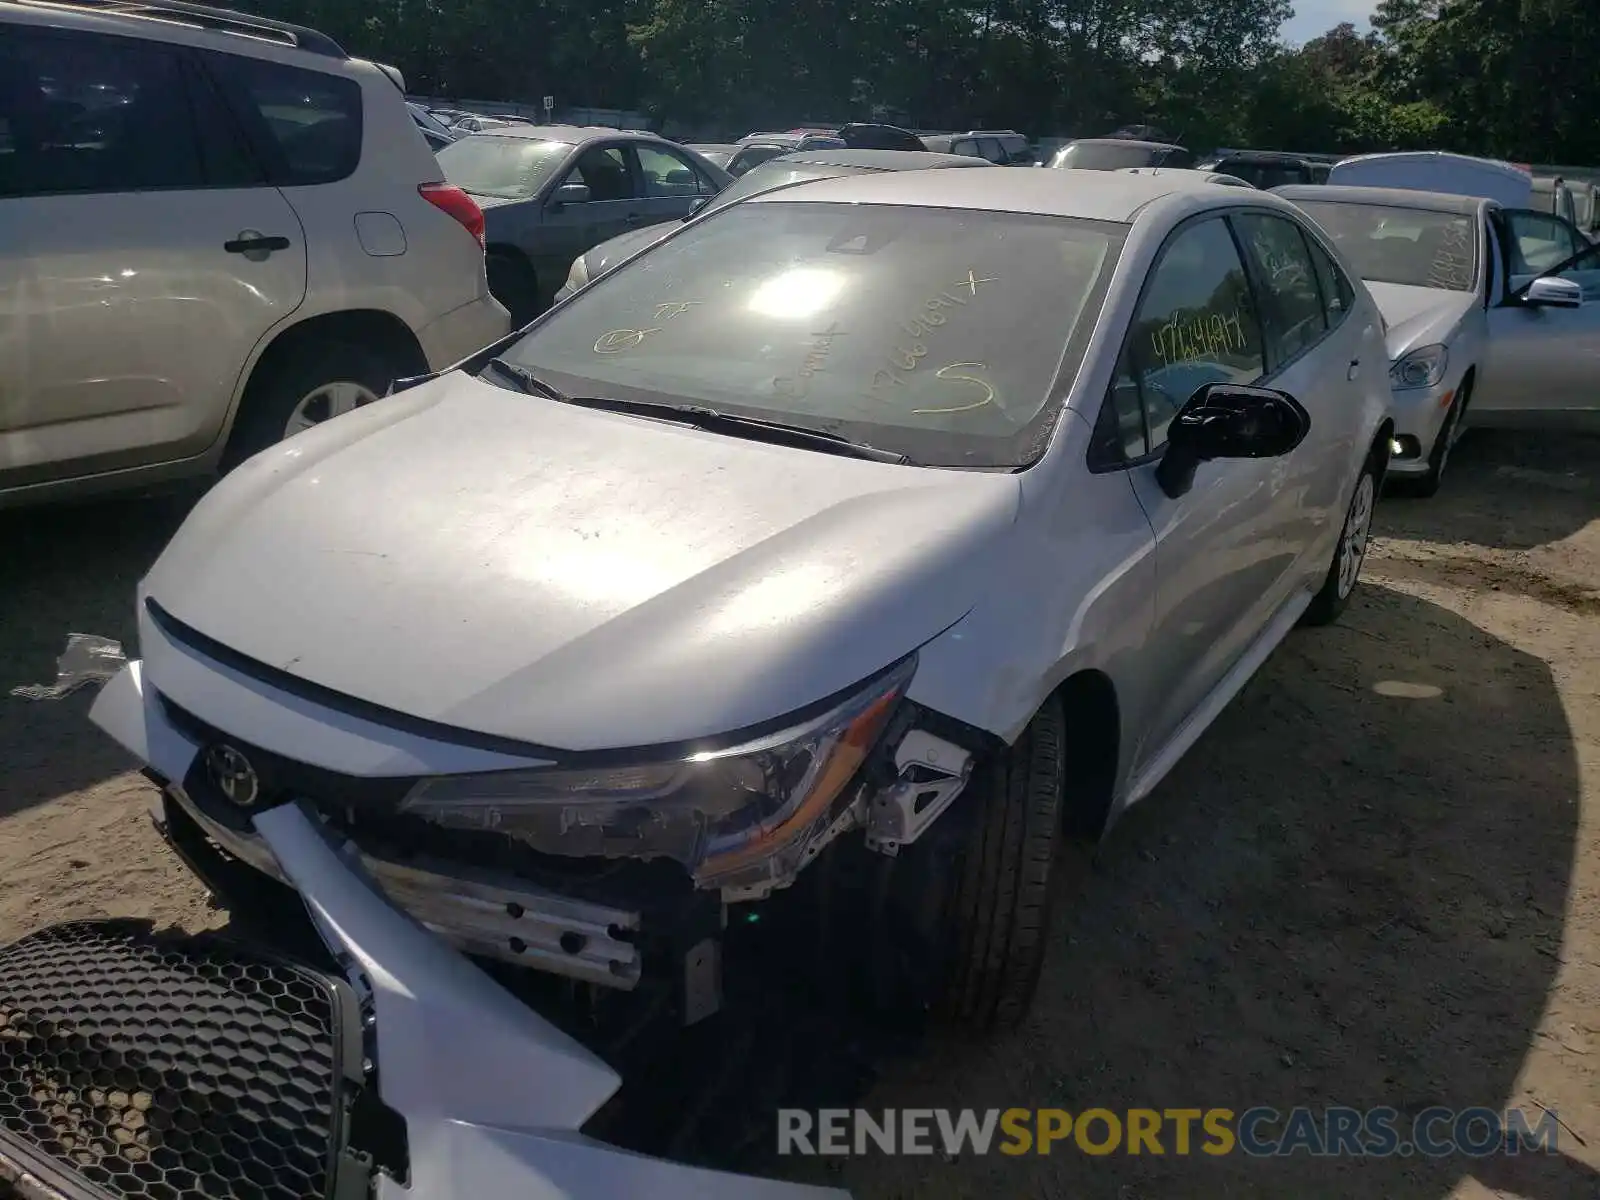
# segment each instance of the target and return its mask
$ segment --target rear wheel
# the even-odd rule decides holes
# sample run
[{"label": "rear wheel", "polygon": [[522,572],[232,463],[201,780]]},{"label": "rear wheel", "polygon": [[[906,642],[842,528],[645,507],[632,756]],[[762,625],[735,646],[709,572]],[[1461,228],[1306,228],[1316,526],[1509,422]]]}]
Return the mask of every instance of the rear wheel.
[{"label": "rear wheel", "polygon": [[1025,1017],[1035,991],[1045,953],[1058,852],[1061,848],[1065,765],[1065,721],[1060,701],[1052,696],[1012,747],[992,758],[973,781],[969,795],[977,808],[959,869],[948,921],[955,945],[945,1007],[955,1019],[981,1033],[1015,1026]]},{"label": "rear wheel", "polygon": [[302,344],[289,354],[265,365],[251,381],[232,432],[223,465],[226,470],[262,450],[322,422],[351,411],[382,396],[402,368],[381,352],[363,344],[331,340]]},{"label": "rear wheel", "polygon": [[513,326],[520,328],[541,314],[545,307],[539,292],[537,277],[529,264],[516,255],[502,251],[490,253],[485,261],[489,291],[510,313]]},{"label": "rear wheel", "polygon": [[1303,616],[1302,623],[1309,625],[1323,625],[1334,622],[1348,605],[1357,584],[1370,542],[1370,533],[1377,492],[1377,469],[1370,456],[1363,467],[1352,496],[1332,561],[1322,586]]}]

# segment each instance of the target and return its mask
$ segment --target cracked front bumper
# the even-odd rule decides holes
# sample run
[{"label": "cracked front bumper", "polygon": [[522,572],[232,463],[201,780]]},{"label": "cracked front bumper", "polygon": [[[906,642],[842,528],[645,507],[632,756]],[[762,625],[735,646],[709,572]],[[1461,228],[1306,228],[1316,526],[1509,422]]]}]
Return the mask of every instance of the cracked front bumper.
[{"label": "cracked front bumper", "polygon": [[[283,803],[255,814],[238,827],[206,816],[192,796],[169,786],[159,814],[165,831],[185,860],[212,859],[273,890],[308,914],[316,936],[343,966],[370,1012],[370,1054],[382,1100],[405,1119],[410,1171],[408,1185],[386,1175],[375,1180],[374,1200],[424,1196],[434,1200],[463,1200],[507,1196],[560,1196],[578,1199],[636,1195],[671,1200],[849,1200],[841,1191],[706,1170],[620,1150],[580,1132],[623,1083],[613,1068],[506,990],[449,942],[449,930],[429,925],[502,900],[502,891],[465,890],[452,878],[448,910],[436,894],[424,897],[422,918],[406,914],[403,896],[431,892],[433,881],[362,854],[303,803]],[[198,749],[167,718],[143,684],[141,664],[136,661],[108,682],[92,709],[92,719],[165,779],[184,779]],[[551,903],[539,918],[598,931],[601,915],[597,908],[561,909]]]}]

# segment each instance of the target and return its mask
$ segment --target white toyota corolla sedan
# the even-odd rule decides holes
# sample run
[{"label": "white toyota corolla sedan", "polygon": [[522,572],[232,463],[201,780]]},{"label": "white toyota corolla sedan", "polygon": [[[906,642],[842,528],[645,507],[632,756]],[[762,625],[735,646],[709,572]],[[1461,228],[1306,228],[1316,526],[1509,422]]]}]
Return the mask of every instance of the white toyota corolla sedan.
[{"label": "white toyota corolla sedan", "polygon": [[[719,942],[797,881],[822,890],[863,862],[877,881],[843,927],[910,952],[917,930],[940,963],[945,1010],[982,1029],[1024,1017],[1048,941],[1051,873],[1064,837],[1093,837],[1155,786],[1297,623],[1332,621],[1356,587],[1391,437],[1389,367],[1378,308],[1322,233],[1285,200],[1162,174],[924,171],[818,181],[758,197],[684,227],[482,355],[253,458],[202,500],[137,591],[141,654],[98,698],[93,716],[164,784],[159,821],[195,866],[213,851],[291,885],[376,992],[385,1099],[412,1122],[413,1172],[430,1171],[432,1196],[489,1195],[465,1146],[490,1114],[476,1074],[454,1082],[447,1064],[496,1062],[506,1079],[559,1079],[536,1125],[576,1129],[617,1083],[601,1064],[555,1038],[516,1040],[504,1014],[472,1019],[490,985],[463,985],[452,947],[618,993],[673,979],[688,1022],[716,1009]],[[494,1169],[549,1177],[550,1141],[504,1113]],[[384,926],[351,879],[428,929],[429,952]]]}]

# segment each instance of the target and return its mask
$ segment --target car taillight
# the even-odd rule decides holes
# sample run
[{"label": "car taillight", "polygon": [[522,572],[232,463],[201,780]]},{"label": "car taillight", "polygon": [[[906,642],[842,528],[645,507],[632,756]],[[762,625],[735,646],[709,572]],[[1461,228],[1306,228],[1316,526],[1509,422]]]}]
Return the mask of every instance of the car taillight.
[{"label": "car taillight", "polygon": [[456,220],[484,247],[486,241],[484,213],[478,204],[462,189],[446,183],[426,183],[419,186],[419,192],[423,198]]}]

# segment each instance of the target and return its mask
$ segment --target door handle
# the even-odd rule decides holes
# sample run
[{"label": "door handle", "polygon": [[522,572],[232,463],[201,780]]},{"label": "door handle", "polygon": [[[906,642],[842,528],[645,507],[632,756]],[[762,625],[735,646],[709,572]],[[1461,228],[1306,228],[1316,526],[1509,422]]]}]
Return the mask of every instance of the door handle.
[{"label": "door handle", "polygon": [[625,218],[625,223],[629,225],[637,225],[642,219],[639,213],[629,213]]},{"label": "door handle", "polygon": [[1358,376],[1361,363],[1360,359],[1351,359],[1347,372],[1347,380],[1354,381]]},{"label": "door handle", "polygon": [[224,243],[223,248],[227,253],[264,256],[275,251],[287,250],[290,246],[290,239],[282,236],[266,236],[253,231],[243,231],[239,236]]}]

